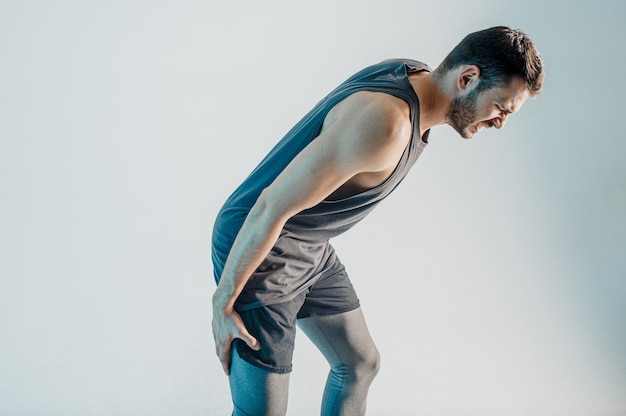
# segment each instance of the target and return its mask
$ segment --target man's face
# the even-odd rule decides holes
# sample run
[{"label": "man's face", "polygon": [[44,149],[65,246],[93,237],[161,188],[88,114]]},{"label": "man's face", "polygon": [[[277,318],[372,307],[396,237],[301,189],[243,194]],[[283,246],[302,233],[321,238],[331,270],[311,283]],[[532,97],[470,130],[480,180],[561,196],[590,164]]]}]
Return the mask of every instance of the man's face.
[{"label": "man's face", "polygon": [[447,123],[452,127],[464,138],[468,139],[484,128],[495,127],[499,129],[503,127],[508,116],[518,111],[529,96],[528,92],[523,83],[520,79],[514,79],[510,84],[500,87],[495,87],[477,93],[476,87],[464,94],[454,98],[450,105],[447,116]]}]

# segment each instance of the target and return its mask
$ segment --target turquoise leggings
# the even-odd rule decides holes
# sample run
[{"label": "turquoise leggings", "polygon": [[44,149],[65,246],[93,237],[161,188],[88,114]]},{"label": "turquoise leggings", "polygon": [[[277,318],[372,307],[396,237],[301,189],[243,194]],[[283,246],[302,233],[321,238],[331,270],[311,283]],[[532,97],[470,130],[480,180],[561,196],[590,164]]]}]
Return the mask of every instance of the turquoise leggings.
[{"label": "turquoise leggings", "polygon": [[[332,315],[307,317],[297,321],[298,326],[311,340],[322,353],[330,365],[330,370],[323,395],[321,416],[350,415],[365,415],[367,393],[372,382],[378,371],[380,363],[379,354],[369,333],[361,309],[359,308],[348,312]],[[286,414],[288,399],[289,373],[274,373],[243,361],[233,347],[233,357],[231,365],[231,374],[229,378],[234,407],[233,416],[278,416]]]}]

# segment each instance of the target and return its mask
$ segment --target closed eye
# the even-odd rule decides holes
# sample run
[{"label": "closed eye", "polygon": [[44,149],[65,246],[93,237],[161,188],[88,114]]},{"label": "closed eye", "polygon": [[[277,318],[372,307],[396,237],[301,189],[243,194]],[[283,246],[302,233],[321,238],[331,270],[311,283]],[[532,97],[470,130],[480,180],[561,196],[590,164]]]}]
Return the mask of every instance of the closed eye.
[{"label": "closed eye", "polygon": [[505,115],[509,115],[513,113],[512,112],[511,110],[502,108],[500,105],[496,104],[496,106],[499,112]]}]

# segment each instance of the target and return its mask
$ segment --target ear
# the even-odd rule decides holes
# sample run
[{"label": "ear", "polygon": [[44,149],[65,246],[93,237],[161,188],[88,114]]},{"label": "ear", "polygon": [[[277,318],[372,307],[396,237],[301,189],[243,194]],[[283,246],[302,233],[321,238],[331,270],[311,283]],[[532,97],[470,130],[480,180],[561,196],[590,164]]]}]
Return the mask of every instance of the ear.
[{"label": "ear", "polygon": [[461,90],[465,90],[469,88],[473,88],[478,83],[480,76],[480,68],[475,65],[469,65],[462,67],[457,80],[457,87]]}]

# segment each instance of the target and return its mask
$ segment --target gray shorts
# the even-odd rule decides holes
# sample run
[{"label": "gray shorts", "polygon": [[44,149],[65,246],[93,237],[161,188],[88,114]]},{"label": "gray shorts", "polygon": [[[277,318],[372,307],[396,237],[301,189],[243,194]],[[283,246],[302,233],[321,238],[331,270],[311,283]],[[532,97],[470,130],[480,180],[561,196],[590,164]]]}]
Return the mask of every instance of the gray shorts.
[{"label": "gray shorts", "polygon": [[234,345],[241,358],[258,367],[277,373],[287,373],[292,371],[292,360],[296,330],[296,320],[315,315],[332,315],[350,311],[360,307],[359,300],[343,266],[339,262],[337,267],[333,268],[325,273],[311,286],[289,301],[259,307],[238,312],[250,333],[260,342],[261,350],[257,351],[252,350],[240,339],[234,340]]}]

